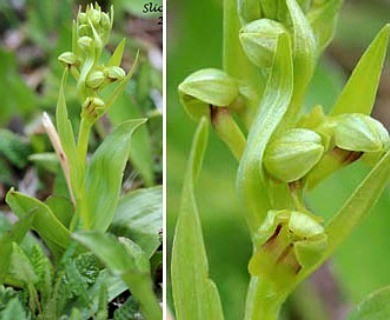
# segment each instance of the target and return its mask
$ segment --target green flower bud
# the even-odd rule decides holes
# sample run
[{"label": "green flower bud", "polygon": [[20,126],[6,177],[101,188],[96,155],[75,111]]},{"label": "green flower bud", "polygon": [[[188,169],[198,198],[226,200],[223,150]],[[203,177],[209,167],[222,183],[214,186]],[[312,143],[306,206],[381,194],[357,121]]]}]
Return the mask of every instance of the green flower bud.
[{"label": "green flower bud", "polygon": [[91,123],[92,124],[96,122],[104,113],[105,109],[105,102],[101,99],[97,97],[87,97],[85,101],[82,106],[82,109],[81,118],[85,119]]},{"label": "green flower bud", "polygon": [[272,65],[273,58],[276,48],[279,36],[286,31],[282,24],[268,19],[261,19],[252,22],[246,25],[241,29],[239,37],[244,51],[251,62],[259,67],[268,67]]},{"label": "green flower bud", "polygon": [[88,15],[91,22],[95,27],[99,25],[101,18],[101,11],[96,9],[93,9],[93,8],[89,11],[89,15]]},{"label": "green flower bud", "polygon": [[265,168],[270,175],[284,182],[290,182],[298,180],[304,177],[320,160],[324,151],[321,136],[312,130],[299,128],[295,128],[287,131],[270,142],[265,151],[264,158],[264,164]]},{"label": "green flower bud", "polygon": [[86,83],[87,86],[91,88],[97,88],[101,85],[102,85],[106,78],[104,73],[101,71],[93,71],[95,72],[91,72],[87,78]]},{"label": "green flower bud", "polygon": [[196,120],[200,119],[203,115],[209,117],[210,113],[210,106],[221,107],[229,107],[238,97],[239,93],[236,81],[224,72],[217,69],[204,69],[195,72],[186,78],[179,86],[179,92],[182,104],[189,115]]},{"label": "green flower bud", "polygon": [[77,21],[79,25],[86,24],[88,23],[88,21],[86,13],[82,12],[79,12],[77,17]]},{"label": "green flower bud", "polygon": [[110,66],[112,67],[108,67],[106,71],[107,75],[107,77],[111,80],[115,81],[116,80],[121,80],[126,76],[125,72],[121,67],[115,66]]},{"label": "green flower bud", "polygon": [[78,42],[79,48],[83,51],[87,51],[91,48],[93,43],[93,39],[92,38],[87,36],[84,36],[80,38],[79,37]]},{"label": "green flower bud", "polygon": [[269,211],[264,222],[260,227],[256,236],[256,247],[255,252],[249,263],[249,272],[253,275],[264,276],[277,285],[288,285],[288,280],[298,274],[302,268],[310,267],[320,259],[323,252],[327,246],[327,236],[322,225],[317,220],[308,214],[296,211],[284,210],[279,211]]},{"label": "green flower bud", "polygon": [[355,114],[343,114],[335,117],[334,134],[335,143],[339,148],[350,151],[375,153],[384,151],[389,148],[390,142],[388,131],[385,128],[380,122],[366,115],[354,113]]},{"label": "green flower bud", "polygon": [[85,36],[92,37],[93,35],[92,30],[90,26],[86,24],[85,24],[78,26],[78,36],[81,37]]},{"label": "green flower bud", "polygon": [[77,56],[72,52],[63,52],[58,58],[58,59],[62,65],[63,64],[65,67],[69,67],[74,65],[77,64],[78,60]]}]

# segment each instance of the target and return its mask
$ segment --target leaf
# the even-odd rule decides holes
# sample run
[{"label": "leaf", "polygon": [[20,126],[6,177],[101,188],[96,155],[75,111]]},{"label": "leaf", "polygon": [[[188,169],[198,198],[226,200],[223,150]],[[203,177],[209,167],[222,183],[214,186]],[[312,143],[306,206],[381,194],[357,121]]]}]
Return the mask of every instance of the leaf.
[{"label": "leaf", "polygon": [[108,136],[99,147],[94,154],[87,168],[86,179],[86,199],[88,211],[88,216],[84,217],[85,228],[94,230],[105,231],[111,223],[118,202],[121,189],[123,174],[129,155],[132,135],[137,128],[145,122],[144,118],[139,120],[130,120],[123,123],[116,128],[113,133]]},{"label": "leaf", "polygon": [[194,194],[194,184],[199,174],[202,164],[208,137],[208,128],[206,118],[202,118],[195,135],[184,181],[180,209],[175,231],[172,252],[172,260],[171,269],[173,296],[177,318],[180,319],[223,319],[223,313],[218,291],[213,281],[209,279],[208,270],[208,264],[199,216]]},{"label": "leaf", "polygon": [[26,320],[28,319],[21,303],[18,298],[15,297],[8,303],[6,307],[0,314],[0,318],[3,320],[16,320],[14,319],[22,320]]},{"label": "leaf", "polygon": [[[136,134],[133,136],[130,149],[130,161],[136,172],[140,174],[146,186],[152,186],[155,184],[153,167],[154,163],[153,155],[151,145],[151,134],[149,133],[148,126],[143,126],[138,129]],[[113,123],[117,125],[127,120],[134,119],[138,119],[142,117],[142,114],[132,100],[130,95],[126,93],[126,94],[120,96],[116,102],[115,107],[109,110],[108,114]]]},{"label": "leaf", "polygon": [[99,295],[98,310],[96,318],[98,320],[104,320],[108,319],[108,293],[107,288],[105,284],[103,284],[100,286]]},{"label": "leaf", "polygon": [[115,50],[110,59],[109,58],[108,66],[120,66],[122,60],[123,54],[125,48],[126,42],[126,38],[124,38],[118,45]]},{"label": "leaf", "polygon": [[144,319],[139,319],[139,306],[137,302],[135,301],[133,297],[129,297],[126,301],[121,307],[115,310],[114,315],[114,320],[142,320]]},{"label": "leaf", "polygon": [[292,61],[292,56],[288,34],[284,34],[279,37],[277,49],[274,59],[272,69],[258,113],[255,118],[248,136],[247,143],[244,153],[239,165],[237,180],[237,185],[238,193],[243,202],[247,207],[247,223],[252,232],[255,232],[262,222],[270,206],[266,188],[266,179],[263,167],[263,161],[264,151],[271,137],[277,128],[286,112],[291,101],[293,86]]},{"label": "leaf", "polygon": [[12,251],[12,245],[14,242],[19,243],[22,241],[32,224],[35,216],[34,212],[29,212],[31,213],[25,215],[25,216],[20,218],[18,222],[17,222],[12,226],[11,230],[1,236],[0,237],[0,261],[3,261],[0,264],[0,284],[4,283],[4,280],[8,272]]},{"label": "leaf", "polygon": [[139,189],[124,196],[120,199],[110,229],[114,233],[124,236],[131,239],[139,245],[147,255],[149,257],[151,257],[160,245],[160,238],[159,234],[162,229],[162,189],[161,186],[145,189]]},{"label": "leaf", "polygon": [[328,235],[328,247],[327,251],[329,256],[334,250],[370,212],[370,210],[375,204],[385,187],[390,178],[390,151],[388,151],[356,189],[336,215],[331,219],[326,228],[326,232]]},{"label": "leaf", "polygon": [[145,252],[133,242],[124,239],[120,242],[113,236],[109,234],[104,234],[94,231],[86,231],[73,234],[73,237],[79,242],[91,250],[111,271],[120,276],[125,281],[134,297],[139,301],[142,311],[147,318],[151,320],[159,320],[162,316],[161,309],[154,294],[152,287],[152,282],[150,272],[150,264]]},{"label": "leaf", "polygon": [[12,253],[9,273],[12,278],[32,286],[39,280],[36,274],[33,266],[31,262],[27,256],[21,248],[17,244],[13,243],[13,248]]},{"label": "leaf", "polygon": [[390,318],[390,287],[386,287],[377,291],[370,295],[363,301],[358,305],[348,318],[348,320],[386,320]]},{"label": "leaf", "polygon": [[45,200],[45,204],[50,208],[55,215],[58,220],[67,228],[69,228],[70,223],[72,219],[74,212],[74,207],[71,201],[64,197],[60,196],[52,195],[54,196],[51,196]]},{"label": "leaf", "polygon": [[350,78],[338,98],[330,113],[332,115],[336,115],[346,113],[361,113],[369,115],[373,108],[384,62],[386,54],[390,29],[390,24],[387,24],[378,34],[364,54],[355,68]]},{"label": "leaf", "polygon": [[15,191],[12,188],[7,194],[6,201],[14,213],[20,218],[26,216],[29,212],[36,211],[35,217],[32,226],[34,230],[36,230],[49,247],[53,244],[55,245],[55,251],[60,248],[65,249],[69,245],[70,239],[70,233],[61,223],[56,217],[48,206],[36,199]]}]

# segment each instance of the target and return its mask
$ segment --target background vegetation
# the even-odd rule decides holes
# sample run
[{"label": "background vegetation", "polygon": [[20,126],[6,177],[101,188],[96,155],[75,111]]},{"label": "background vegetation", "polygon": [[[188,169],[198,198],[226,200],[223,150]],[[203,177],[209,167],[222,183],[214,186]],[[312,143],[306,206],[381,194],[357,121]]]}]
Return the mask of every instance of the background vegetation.
[{"label": "background vegetation", "polygon": [[[91,1],[61,0],[6,0],[0,2],[0,182],[0,237],[10,228],[10,224],[17,220],[5,202],[5,195],[11,187],[30,196],[35,197],[43,201],[51,194],[60,195],[67,192],[64,178],[49,140],[42,125],[41,118],[44,111],[54,117],[63,68],[57,60],[59,53],[71,50],[72,20],[76,18],[79,6],[85,7]],[[108,49],[112,51],[123,38],[127,37],[127,42],[122,66],[127,72],[133,64],[138,49],[141,51],[137,71],[127,86],[124,94],[120,97],[107,116],[103,117],[94,128],[89,151],[94,151],[101,142],[117,124],[129,119],[148,118],[148,123],[139,130],[132,141],[131,155],[125,173],[122,194],[142,188],[160,185],[162,181],[162,30],[160,11],[143,13],[146,1],[107,0],[98,2],[107,12],[112,4],[115,8],[114,26]],[[148,210],[156,212],[156,220],[149,230],[157,228],[156,234],[162,234],[161,189],[155,188],[156,197],[148,193],[148,199],[137,198],[140,203],[132,205],[142,213]],[[75,83],[69,82],[65,90],[70,120],[74,129],[78,127],[80,105],[76,98]],[[152,258],[152,274],[161,299],[162,265],[162,247]],[[3,312],[10,297],[9,291],[0,285],[0,319],[8,319]],[[127,291],[110,304],[110,318],[114,317],[112,313],[126,301],[129,295]],[[36,233],[28,235],[22,246],[24,250],[38,243],[43,246]],[[81,284],[77,279],[78,288],[83,292],[91,287],[91,282],[83,278],[86,282]],[[149,201],[158,203],[151,209],[141,207]],[[138,310],[134,308],[133,313],[117,315],[126,318],[133,317]],[[155,9],[161,5],[161,1],[153,1]],[[62,304],[69,297],[63,291]],[[86,272],[94,277],[94,271],[87,268]],[[14,319],[19,316],[10,314]]]},{"label": "background vegetation", "polygon": [[[193,1],[185,2],[173,0],[168,3],[167,135],[168,173],[168,255],[171,247],[174,225],[179,202],[183,175],[193,133],[196,125],[185,113],[178,101],[177,86],[189,74],[198,69],[208,67],[222,67],[222,1]],[[283,315],[284,319],[344,319],[350,308],[376,289],[390,283],[390,264],[388,228],[390,224],[390,189],[387,188],[372,213],[339,250],[336,255],[309,280],[298,289],[286,305]],[[246,268],[251,252],[251,245],[234,191],[235,162],[226,147],[211,133],[203,170],[197,188],[197,199],[201,215],[210,267],[210,276],[217,284],[221,297],[226,319],[242,319],[246,289],[249,277]],[[305,106],[311,108],[314,104],[321,103],[325,110],[331,106],[345,81],[361,55],[375,35],[388,20],[386,13],[390,8],[390,3],[386,0],[364,1],[345,1],[334,41],[323,57],[311,85]],[[361,164],[354,164],[323,183],[308,199],[311,209],[326,217],[331,217],[367,172],[368,168]],[[380,119],[388,129],[390,125],[390,114],[388,106],[390,102],[390,74],[388,57],[379,92],[374,117]]]}]

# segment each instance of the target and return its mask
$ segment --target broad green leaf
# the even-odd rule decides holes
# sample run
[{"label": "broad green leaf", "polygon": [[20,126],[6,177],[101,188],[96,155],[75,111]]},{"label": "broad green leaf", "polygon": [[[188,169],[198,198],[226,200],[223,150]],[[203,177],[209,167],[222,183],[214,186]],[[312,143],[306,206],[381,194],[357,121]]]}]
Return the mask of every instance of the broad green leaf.
[{"label": "broad green leaf", "polygon": [[246,206],[246,210],[247,214],[246,218],[248,225],[252,232],[256,231],[262,222],[267,212],[270,208],[269,200],[267,196],[266,178],[263,166],[263,161],[264,151],[272,135],[275,131],[286,112],[291,101],[293,88],[292,56],[288,34],[284,34],[279,37],[278,44],[271,72],[259,110],[250,130],[245,151],[239,165],[237,181],[237,185],[238,193]]},{"label": "broad green leaf", "polygon": [[390,319],[390,287],[385,287],[371,294],[355,308],[355,310],[349,315],[348,320],[385,320]]},{"label": "broad green leaf", "polygon": [[83,221],[86,228],[96,230],[105,231],[111,223],[118,202],[121,189],[123,174],[127,161],[129,157],[132,135],[137,128],[145,122],[144,118],[139,120],[130,120],[123,123],[116,128],[113,133],[108,136],[95,152],[87,169],[86,178],[86,199],[88,211],[88,216],[84,217],[85,221]]},{"label": "broad green leaf", "polygon": [[11,230],[1,236],[0,237],[0,261],[3,263],[0,263],[0,284],[4,283],[4,280],[7,274],[9,266],[11,254],[12,254],[12,245],[14,242],[19,243],[22,241],[27,232],[31,226],[33,222],[35,215],[33,209],[31,212],[27,214],[12,226]]},{"label": "broad green leaf", "polygon": [[160,238],[159,234],[162,229],[162,189],[161,186],[147,189],[139,189],[124,196],[120,199],[110,228],[110,231],[116,234],[125,236],[131,239],[141,247],[148,257],[151,257],[160,245]]},{"label": "broad green leaf", "polygon": [[45,204],[50,208],[58,220],[67,228],[69,228],[70,223],[72,219],[74,212],[74,207],[71,201],[64,197],[60,196],[52,195],[54,196],[51,196],[45,200]]},{"label": "broad green leaf", "polygon": [[60,248],[64,249],[69,245],[70,239],[70,233],[58,219],[47,205],[36,199],[15,191],[11,189],[7,194],[6,201],[14,213],[20,218],[26,216],[29,212],[34,211],[35,213],[35,217],[32,225],[33,229],[37,231],[44,241],[49,245],[54,244],[56,249]]},{"label": "broad green leaf", "polygon": [[28,319],[21,303],[17,297],[15,297],[8,303],[6,307],[0,314],[0,318],[3,320],[16,320],[14,319],[22,320],[26,320]]},{"label": "broad green leaf", "polygon": [[382,70],[386,54],[390,29],[390,24],[388,24],[380,31],[364,54],[355,68],[350,78],[338,98],[330,113],[332,115],[336,115],[346,113],[361,113],[369,115],[373,108]]},{"label": "broad green leaf", "polygon": [[126,38],[124,38],[118,45],[115,50],[110,59],[108,63],[108,66],[120,66],[122,60],[123,54],[125,48],[126,42]]},{"label": "broad green leaf", "polygon": [[121,243],[113,236],[109,234],[104,234],[94,231],[86,231],[73,234],[74,238],[93,252],[111,271],[120,276],[125,281],[134,297],[139,301],[143,312],[147,319],[154,320],[159,320],[162,316],[161,309],[153,292],[152,283],[150,272],[150,263],[145,253],[133,241],[122,239]]},{"label": "broad green leaf", "polygon": [[71,172],[64,172],[65,176],[70,175],[72,190],[74,195],[80,194],[80,189],[82,185],[83,178],[82,174],[83,170],[82,169],[83,165],[79,158],[73,131],[71,123],[68,117],[68,113],[67,109],[65,96],[64,91],[64,87],[66,82],[67,76],[67,70],[65,70],[61,81],[57,105],[56,112],[56,123],[59,137],[63,151],[66,155],[58,155],[61,157],[63,156],[68,167],[64,169]]},{"label": "broad green leaf", "polygon": [[194,185],[201,168],[208,137],[208,132],[207,119],[203,118],[200,122],[194,138],[191,152],[184,181],[180,209],[175,231],[172,253],[172,262],[171,267],[173,296],[177,318],[180,319],[195,319],[199,320],[204,319],[223,319],[223,313],[218,291],[213,281],[209,278],[208,271],[208,263],[204,243],[201,226],[194,193]]},{"label": "broad green leaf", "polygon": [[329,0],[331,1],[326,1],[313,8],[307,15],[307,18],[316,36],[318,43],[319,49],[322,51],[328,45],[332,38],[335,30],[338,17],[338,13],[342,4],[343,0]]}]

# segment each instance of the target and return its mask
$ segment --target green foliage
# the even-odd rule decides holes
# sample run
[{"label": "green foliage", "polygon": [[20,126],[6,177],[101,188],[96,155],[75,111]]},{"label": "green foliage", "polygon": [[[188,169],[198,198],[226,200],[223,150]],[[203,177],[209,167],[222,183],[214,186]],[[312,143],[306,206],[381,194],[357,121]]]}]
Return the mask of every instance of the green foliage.
[{"label": "green foliage", "polygon": [[119,200],[113,220],[109,230],[117,235],[124,236],[131,239],[141,247],[148,257],[152,257],[160,245],[161,241],[159,234],[162,230],[162,187],[152,187],[154,188],[142,189],[131,192],[124,196]]},{"label": "green foliage", "polygon": [[222,309],[217,288],[212,280],[208,277],[208,264],[201,227],[198,214],[194,193],[194,184],[200,172],[203,158],[207,143],[208,133],[207,121],[204,117],[200,122],[197,132],[195,135],[184,184],[181,207],[176,228],[172,254],[172,282],[176,313],[178,319],[223,319]]}]

